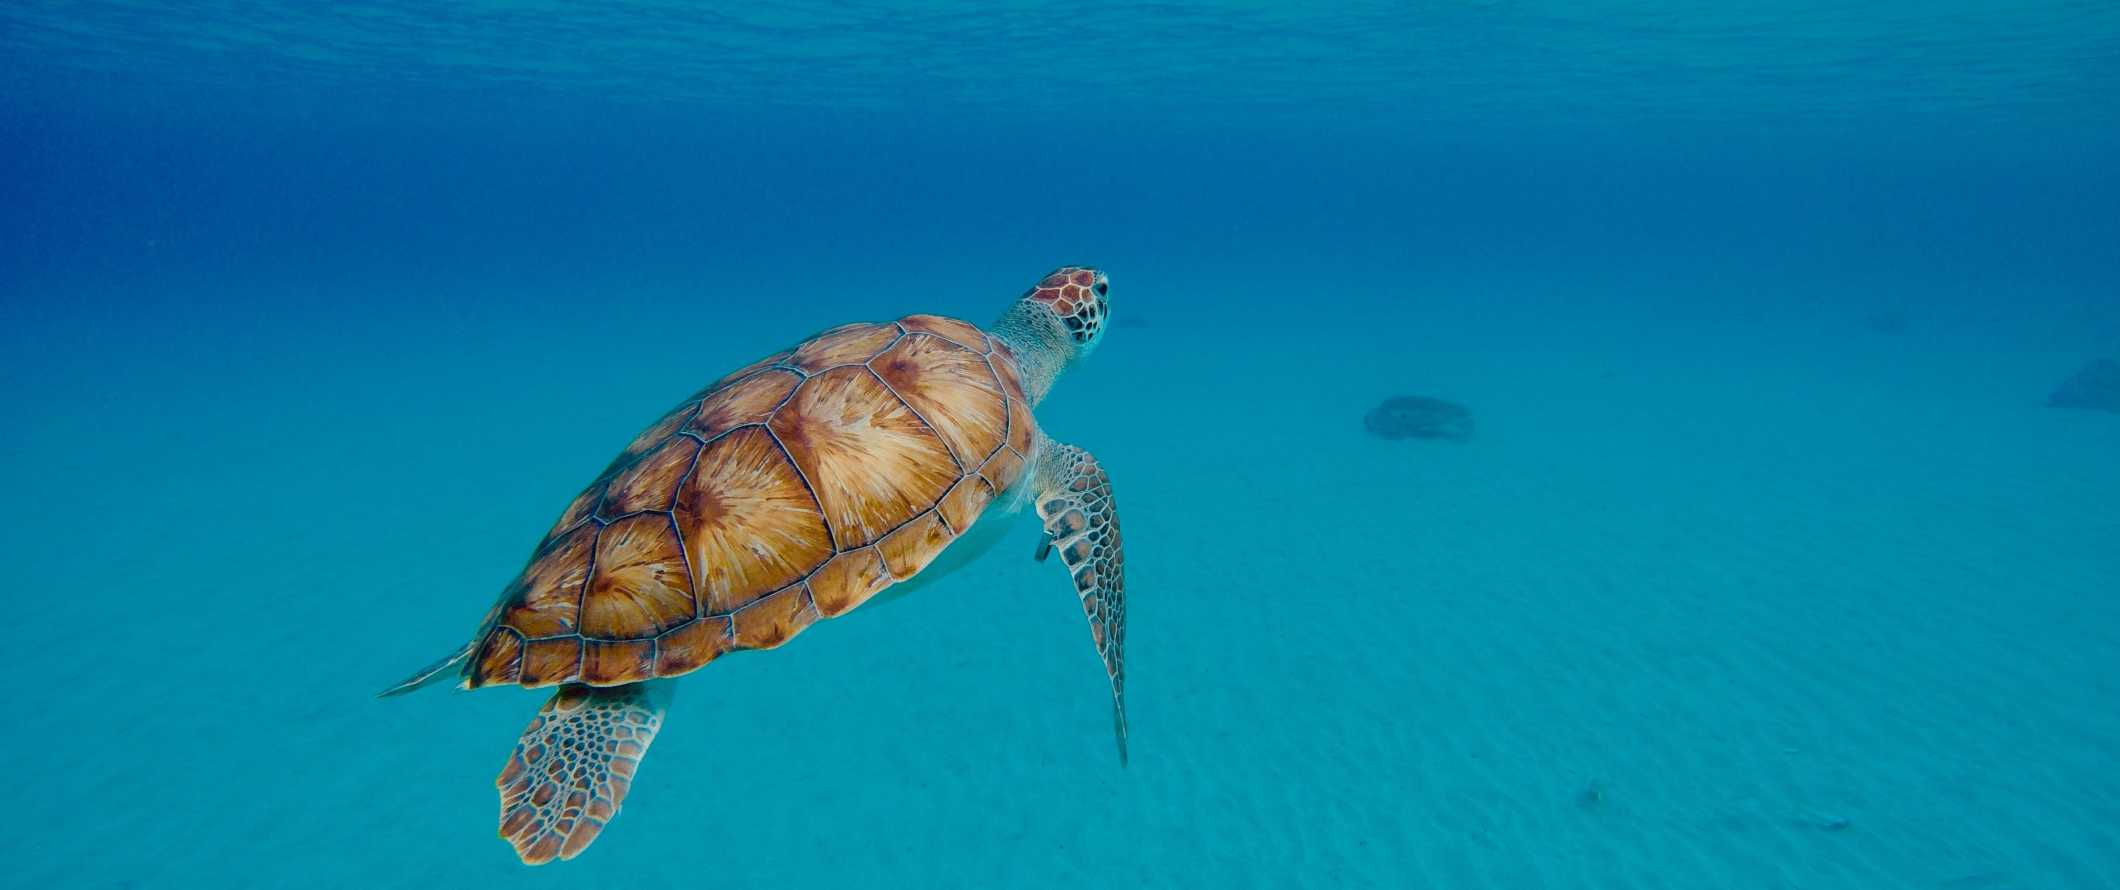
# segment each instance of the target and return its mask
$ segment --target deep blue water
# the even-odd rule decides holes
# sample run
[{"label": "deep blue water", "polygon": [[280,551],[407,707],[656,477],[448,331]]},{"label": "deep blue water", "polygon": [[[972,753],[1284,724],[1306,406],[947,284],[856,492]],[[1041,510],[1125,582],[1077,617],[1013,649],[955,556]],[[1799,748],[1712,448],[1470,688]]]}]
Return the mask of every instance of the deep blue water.
[{"label": "deep blue water", "polygon": [[[15,715],[0,721],[0,751],[25,768],[0,810],[1,885],[91,887],[576,885],[586,880],[722,886],[2103,888],[2120,885],[2120,605],[2120,414],[2048,408],[2048,392],[2120,340],[2120,7],[2098,2],[1654,3],[792,5],[729,13],[682,4],[378,4],[307,8],[17,1],[0,12],[0,552],[13,571]],[[1067,584],[1020,519],[996,552],[907,598],[823,623],[774,653],[721,660],[687,679],[621,816],[579,860],[528,870],[494,837],[492,777],[543,694],[498,689],[374,701],[373,692],[457,645],[575,491],[666,407],[728,371],[830,325],[931,311],[987,323],[1048,269],[1068,262],[1109,272],[1117,327],[1037,412],[1050,435],[1092,449],[1114,476],[1128,540],[1131,764],[1112,756],[1104,686]],[[1470,442],[1388,442],[1363,434],[1362,415],[1400,393],[1462,401],[1479,421]]]}]

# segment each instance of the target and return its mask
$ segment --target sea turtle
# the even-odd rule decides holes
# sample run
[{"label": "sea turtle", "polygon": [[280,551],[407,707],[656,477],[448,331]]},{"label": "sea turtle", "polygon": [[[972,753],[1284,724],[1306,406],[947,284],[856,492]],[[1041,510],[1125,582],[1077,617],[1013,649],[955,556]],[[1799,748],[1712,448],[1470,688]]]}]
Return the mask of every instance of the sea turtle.
[{"label": "sea turtle", "polygon": [[1028,500],[1045,527],[1038,560],[1057,550],[1069,571],[1111,686],[1119,757],[1127,758],[1123,688],[1124,588],[1120,532],[1109,479],[1088,451],[1046,438],[1030,414],[1063,370],[1096,347],[1109,319],[1107,277],[1094,269],[1063,266],[1026,291],[988,332],[961,320],[925,314],[834,328],[736,371],[690,397],[639,435],[565,510],[466,645],[383,693],[397,695],[453,677],[463,689],[500,685],[559,688],[529,724],[499,777],[500,832],[526,864],[578,856],[618,812],[640,761],[659,729],[671,680],[732,651],[778,647],[821,618],[838,616],[927,567],[948,547],[953,565],[991,546],[1001,522],[972,527],[990,505],[1011,512]]}]

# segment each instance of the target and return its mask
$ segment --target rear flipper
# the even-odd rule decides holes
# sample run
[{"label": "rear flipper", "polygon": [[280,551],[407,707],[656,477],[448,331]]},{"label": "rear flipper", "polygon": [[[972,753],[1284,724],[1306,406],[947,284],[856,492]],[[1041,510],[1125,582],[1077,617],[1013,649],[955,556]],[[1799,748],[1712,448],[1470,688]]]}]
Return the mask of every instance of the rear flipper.
[{"label": "rear flipper", "polygon": [[605,688],[569,684],[554,695],[525,730],[508,763],[496,780],[500,798],[500,836],[512,843],[523,863],[535,865],[579,855],[619,811],[641,759],[658,731],[669,696],[665,689],[651,702],[647,683]]}]

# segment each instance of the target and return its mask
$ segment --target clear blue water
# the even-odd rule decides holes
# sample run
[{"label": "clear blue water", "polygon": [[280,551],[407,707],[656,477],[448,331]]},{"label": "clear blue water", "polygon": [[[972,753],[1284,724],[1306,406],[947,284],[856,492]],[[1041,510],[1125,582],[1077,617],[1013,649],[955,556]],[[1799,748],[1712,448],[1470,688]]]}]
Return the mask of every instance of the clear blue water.
[{"label": "clear blue water", "polygon": [[[14,2],[0,9],[0,539],[15,630],[0,750],[20,771],[0,806],[1,885],[105,888],[582,886],[583,881],[718,887],[2106,888],[2120,885],[2120,546],[2120,415],[2046,407],[2052,387],[2120,342],[2120,7],[2104,2],[1576,2],[798,5],[732,13],[679,4],[268,5]],[[1078,261],[1110,272],[1119,326],[1039,411],[1050,433],[1093,449],[1115,476],[1129,544],[1131,766],[1113,758],[1103,685],[1074,601],[1025,522],[991,555],[908,598],[824,623],[775,653],[723,660],[688,678],[620,818],[581,859],[528,870],[493,835],[493,776],[542,695],[499,689],[374,701],[373,692],[459,643],[574,491],[665,406],[732,368],[828,325],[929,310],[986,322],[1048,268]],[[1361,430],[1371,405],[1407,393],[1469,404],[1480,432],[1464,444],[1384,442]]]}]

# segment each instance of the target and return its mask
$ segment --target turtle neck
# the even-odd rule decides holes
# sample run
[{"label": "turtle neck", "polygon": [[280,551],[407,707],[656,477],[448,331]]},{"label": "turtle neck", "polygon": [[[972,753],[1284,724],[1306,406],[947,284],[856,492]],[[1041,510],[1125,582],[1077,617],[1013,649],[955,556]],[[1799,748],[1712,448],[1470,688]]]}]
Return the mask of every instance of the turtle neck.
[{"label": "turtle neck", "polygon": [[1028,301],[1018,301],[993,325],[993,333],[1012,353],[1020,371],[1026,394],[1033,406],[1041,402],[1059,375],[1076,354],[1075,345],[1059,320],[1049,311]]}]

